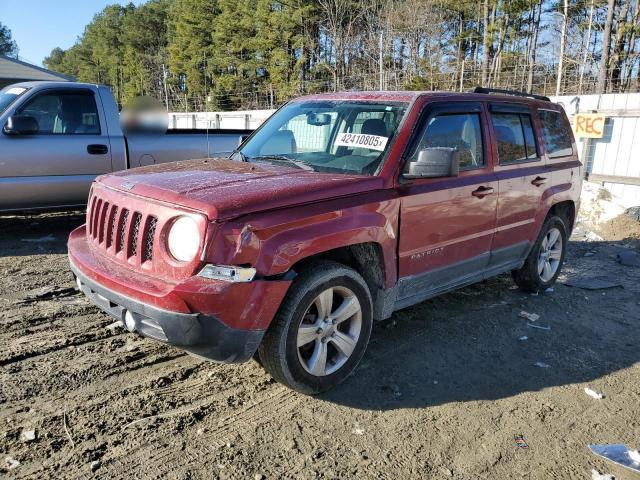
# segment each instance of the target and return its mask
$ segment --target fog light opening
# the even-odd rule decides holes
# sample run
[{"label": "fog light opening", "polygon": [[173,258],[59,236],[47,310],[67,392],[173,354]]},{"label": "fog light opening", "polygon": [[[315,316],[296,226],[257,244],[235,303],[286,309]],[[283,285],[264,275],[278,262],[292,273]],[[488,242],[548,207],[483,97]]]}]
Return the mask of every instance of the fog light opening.
[{"label": "fog light opening", "polygon": [[133,332],[136,330],[136,323],[132,313],[131,312],[127,310],[124,315],[125,325],[128,331]]}]

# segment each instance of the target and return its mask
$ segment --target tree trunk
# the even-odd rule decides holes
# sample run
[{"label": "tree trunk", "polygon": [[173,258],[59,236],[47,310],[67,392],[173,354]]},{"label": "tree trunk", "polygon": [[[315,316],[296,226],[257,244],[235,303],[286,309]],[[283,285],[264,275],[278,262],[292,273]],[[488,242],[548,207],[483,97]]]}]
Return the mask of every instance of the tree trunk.
[{"label": "tree trunk", "polygon": [[591,0],[589,18],[587,33],[583,57],[582,60],[582,64],[580,67],[579,83],[578,88],[578,94],[582,94],[582,89],[584,76],[584,72],[585,72],[590,42],[593,23],[594,8],[595,6],[594,4],[595,0]]},{"label": "tree trunk", "polygon": [[489,32],[489,0],[484,0],[483,11],[483,38],[482,42],[483,46],[483,54],[481,72],[482,86],[487,88],[488,78],[489,56],[490,55]]},{"label": "tree trunk", "polygon": [[626,0],[620,12],[617,16],[615,39],[613,47],[611,62],[609,85],[609,90],[614,90],[620,86],[622,65],[624,61],[623,55],[625,48],[625,42],[627,35],[625,28],[630,5],[630,0]]},{"label": "tree trunk", "polygon": [[600,94],[604,93],[607,85],[607,72],[609,64],[609,55],[611,34],[616,0],[608,0],[607,15],[602,43],[602,50],[599,75],[597,84],[596,93]]},{"label": "tree trunk", "polygon": [[568,0],[564,0],[564,7],[562,29],[561,33],[560,46],[560,50],[558,66],[557,73],[556,96],[560,95],[563,77],[563,73],[564,57],[566,41],[568,23],[569,19],[568,12]]},{"label": "tree trunk", "polygon": [[535,12],[534,11],[533,30],[533,37],[531,40],[531,44],[530,48],[531,54],[529,58],[529,76],[527,79],[527,92],[531,93],[533,89],[533,72],[536,67],[536,55],[538,47],[538,32],[540,29],[540,16],[542,13],[542,0],[538,0],[538,6],[534,6]]}]

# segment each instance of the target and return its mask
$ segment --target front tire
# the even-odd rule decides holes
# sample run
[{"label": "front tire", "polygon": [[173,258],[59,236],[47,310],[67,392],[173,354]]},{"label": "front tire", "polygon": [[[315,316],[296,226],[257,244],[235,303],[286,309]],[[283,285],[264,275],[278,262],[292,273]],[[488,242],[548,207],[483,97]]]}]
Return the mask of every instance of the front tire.
[{"label": "front tire", "polygon": [[512,276],[516,284],[524,291],[534,293],[544,290],[554,284],[561,270],[565,258],[568,240],[567,235],[567,229],[562,219],[557,216],[550,216],[544,223],[538,237],[531,250],[522,268],[512,271]]},{"label": "front tire", "polygon": [[371,294],[364,279],[354,270],[338,263],[325,261],[310,264],[294,281],[278,312],[258,349],[258,353],[263,367],[275,380],[305,394],[316,394],[332,388],[342,382],[352,373],[364,354],[368,343],[373,323]]}]

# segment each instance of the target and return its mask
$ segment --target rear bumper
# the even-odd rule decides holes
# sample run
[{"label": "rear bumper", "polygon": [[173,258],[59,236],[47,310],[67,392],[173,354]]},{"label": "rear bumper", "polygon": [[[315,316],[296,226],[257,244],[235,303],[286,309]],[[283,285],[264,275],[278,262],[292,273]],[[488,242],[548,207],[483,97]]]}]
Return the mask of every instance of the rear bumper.
[{"label": "rear bumper", "polygon": [[292,281],[259,279],[246,283],[234,283],[211,280],[195,276],[178,283],[170,283],[134,271],[95,250],[86,239],[84,225],[71,233],[68,245],[70,266],[79,283],[80,289],[91,301],[104,311],[124,323],[127,328],[144,336],[175,346],[195,355],[219,362],[229,363],[246,361],[252,357]]}]

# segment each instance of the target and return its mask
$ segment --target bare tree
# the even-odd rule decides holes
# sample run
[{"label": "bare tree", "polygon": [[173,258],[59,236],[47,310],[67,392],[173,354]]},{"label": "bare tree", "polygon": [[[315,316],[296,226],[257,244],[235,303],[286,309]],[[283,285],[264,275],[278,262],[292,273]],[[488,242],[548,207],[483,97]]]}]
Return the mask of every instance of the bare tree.
[{"label": "bare tree", "polygon": [[602,51],[600,64],[600,68],[596,90],[597,93],[604,93],[606,88],[609,63],[610,49],[610,44],[613,20],[616,3],[616,0],[608,0],[607,15],[602,43]]},{"label": "bare tree", "polygon": [[564,0],[563,18],[562,23],[560,44],[560,48],[557,72],[556,96],[560,95],[563,77],[563,69],[567,35],[567,30],[569,18],[569,9],[568,0]]},{"label": "bare tree", "polygon": [[482,39],[483,49],[482,68],[481,72],[482,84],[484,87],[488,86],[488,72],[489,64],[490,48],[489,25],[489,0],[484,0],[483,7],[483,41]]}]

